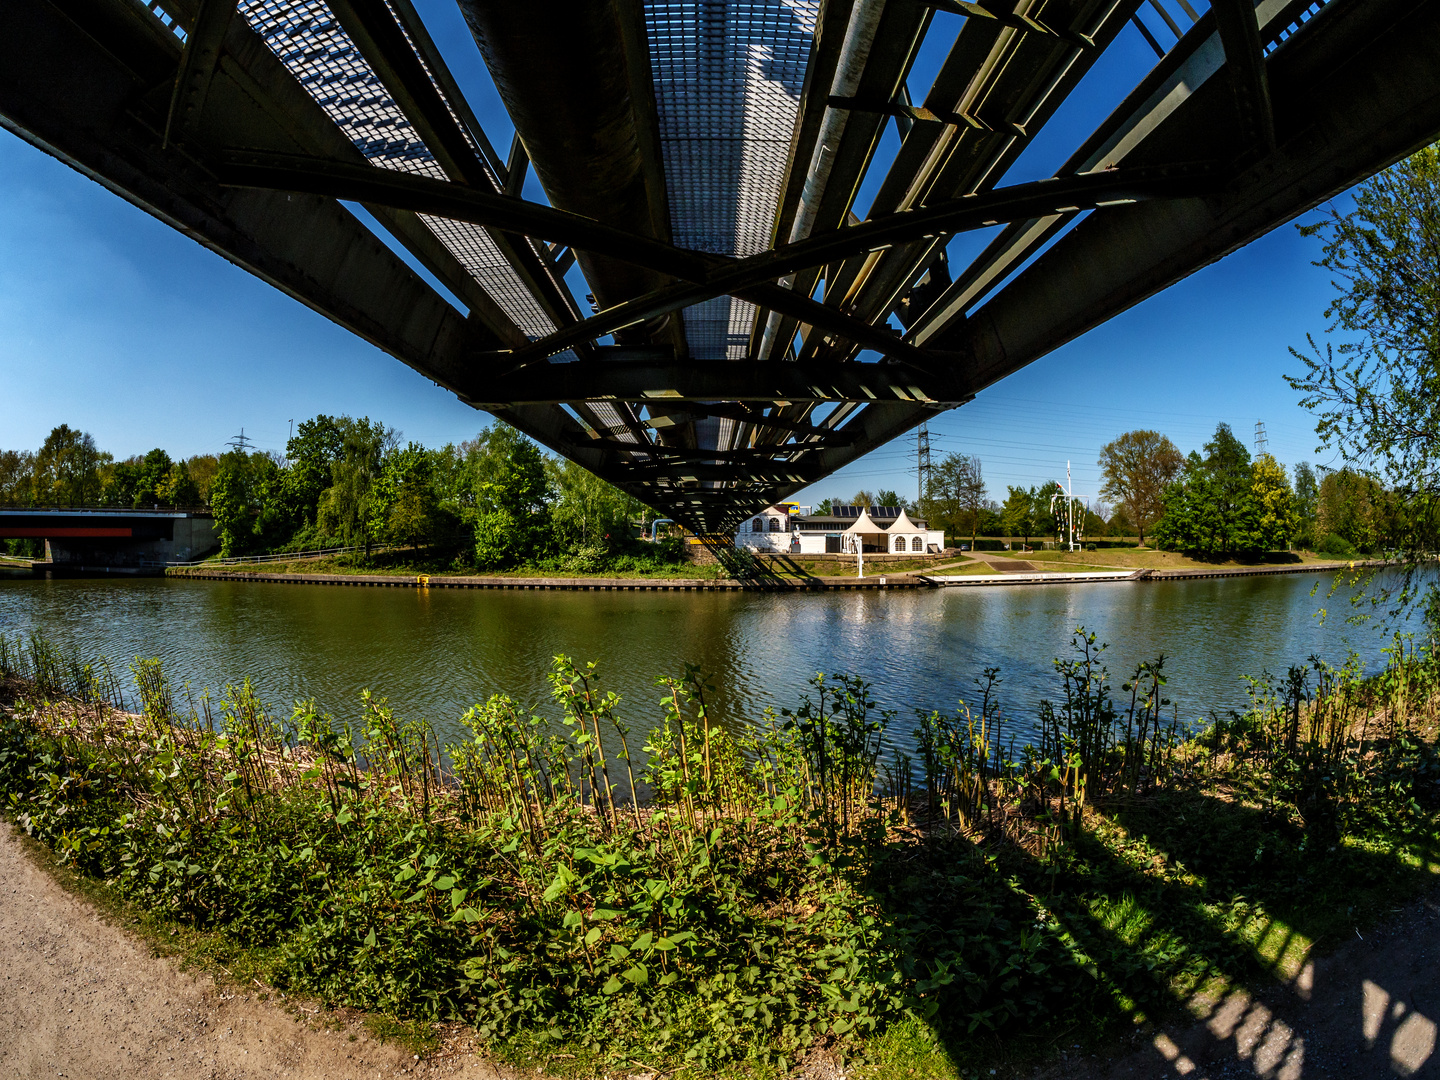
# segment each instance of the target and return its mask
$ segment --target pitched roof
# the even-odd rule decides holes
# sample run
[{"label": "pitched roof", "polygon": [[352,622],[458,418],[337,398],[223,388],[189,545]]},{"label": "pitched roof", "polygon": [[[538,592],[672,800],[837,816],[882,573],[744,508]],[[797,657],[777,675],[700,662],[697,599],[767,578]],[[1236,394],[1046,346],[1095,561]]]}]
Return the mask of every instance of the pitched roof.
[{"label": "pitched roof", "polygon": [[875,523],[866,510],[850,527],[845,530],[845,534],[854,534],[863,533],[872,534],[886,532],[884,528]]},{"label": "pitched roof", "polygon": [[912,522],[905,510],[902,508],[898,517],[885,531],[889,533],[909,533],[922,531],[921,527]]}]

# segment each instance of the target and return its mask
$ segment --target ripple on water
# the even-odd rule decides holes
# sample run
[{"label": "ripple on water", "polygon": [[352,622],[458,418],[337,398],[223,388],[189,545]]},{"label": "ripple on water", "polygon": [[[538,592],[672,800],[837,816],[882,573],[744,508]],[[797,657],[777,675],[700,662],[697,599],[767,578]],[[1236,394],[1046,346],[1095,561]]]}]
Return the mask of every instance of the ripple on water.
[{"label": "ripple on water", "polygon": [[[1163,654],[1182,719],[1245,704],[1241,675],[1282,670],[1314,653],[1339,663],[1353,647],[1373,666],[1383,660],[1379,632],[1313,617],[1326,600],[1329,576],[1298,575],[1155,583],[1103,583],[920,591],[813,594],[634,592],[530,592],[343,588],[180,580],[0,580],[0,632],[40,631],[86,656],[104,656],[120,666],[136,655],[159,656],[175,682],[217,689],[248,676],[277,709],[311,695],[336,716],[356,716],[362,687],[387,696],[401,716],[423,716],[452,736],[466,707],[502,691],[527,704],[548,706],[547,670],[556,653],[598,662],[605,686],[622,695],[626,717],[642,730],[660,716],[654,679],[699,663],[715,684],[715,713],[737,723],[758,716],[766,706],[793,706],[814,672],[853,672],[873,681],[879,702],[901,710],[906,730],[911,706],[950,709],[960,697],[975,699],[974,679],[988,666],[1002,670],[1002,703],[1022,730],[1040,699],[1057,693],[1051,658],[1067,651],[1074,626],[1085,625],[1111,646],[1106,657],[1116,688],[1137,661]],[[1343,597],[1330,599],[1331,611],[1346,609]]]}]

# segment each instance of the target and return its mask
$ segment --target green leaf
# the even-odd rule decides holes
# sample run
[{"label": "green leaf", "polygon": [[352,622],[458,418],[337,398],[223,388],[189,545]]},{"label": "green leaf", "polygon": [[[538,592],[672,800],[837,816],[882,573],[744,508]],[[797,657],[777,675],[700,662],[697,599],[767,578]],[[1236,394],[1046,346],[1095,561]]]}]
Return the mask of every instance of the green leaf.
[{"label": "green leaf", "polygon": [[451,890],[451,896],[452,909],[458,909],[465,899],[468,894],[468,890],[457,887]]},{"label": "green leaf", "polygon": [[451,889],[456,885],[453,876],[446,875],[439,878],[434,882],[434,887],[439,891]]},{"label": "green leaf", "polygon": [[648,972],[645,967],[637,964],[632,966],[622,973],[624,978],[634,984],[639,985],[648,981]]},{"label": "green leaf", "polygon": [[624,985],[618,978],[612,975],[602,988],[602,993],[608,995],[612,995],[622,989]]},{"label": "green leaf", "polygon": [[599,928],[593,928],[587,932],[584,938],[584,942],[586,946],[593,946],[601,938],[603,931]]},{"label": "green leaf", "polygon": [[654,936],[652,932],[647,931],[636,938],[632,944],[631,948],[635,950],[642,951],[650,949]]},{"label": "green leaf", "polygon": [[375,930],[372,927],[367,934],[364,940],[365,945],[374,947],[377,943],[377,938]]},{"label": "green leaf", "polygon": [[613,919],[625,914],[624,909],[621,909],[597,906],[591,914],[592,920],[608,920]]},{"label": "green leaf", "polygon": [[628,958],[630,951],[625,946],[618,943],[613,943],[610,948],[610,955],[614,960],[621,961]]},{"label": "green leaf", "polygon": [[553,901],[564,894],[568,889],[568,882],[563,874],[558,874],[543,894],[542,898],[545,902],[549,902]]}]

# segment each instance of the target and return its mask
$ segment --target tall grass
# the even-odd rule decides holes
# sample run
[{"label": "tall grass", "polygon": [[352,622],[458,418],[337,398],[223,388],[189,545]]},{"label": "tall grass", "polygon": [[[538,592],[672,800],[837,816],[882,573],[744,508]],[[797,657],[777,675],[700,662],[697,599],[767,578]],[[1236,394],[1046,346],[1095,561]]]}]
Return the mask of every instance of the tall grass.
[{"label": "tall grass", "polygon": [[[563,1044],[609,1062],[748,1062],[755,1071],[783,1071],[818,1044],[856,1052],[908,1024],[930,1031],[952,1063],[980,1053],[974,1032],[1051,1032],[1084,1020],[1100,1030],[1218,969],[1238,979],[1250,969],[1209,915],[1179,913],[1159,959],[1134,962],[1141,945],[1112,933],[1160,880],[1173,892],[1180,878],[1128,862],[1164,828],[1139,827],[1148,806],[1184,806],[1288,848],[1288,858],[1331,858],[1338,837],[1381,832],[1423,845],[1437,821],[1436,655],[1397,637],[1380,676],[1319,662],[1251,681],[1252,706],[1192,735],[1165,696],[1165,659],[1137,664],[1115,694],[1096,638],[1077,630],[1073,656],[1055,660],[1057,697],[1042,704],[1029,742],[1001,708],[1002,672],[988,668],[953,711],[880,709],[867,682],[851,675],[816,676],[797,704],[738,727],[713,714],[713,689],[695,666],[656,681],[656,723],[640,734],[596,667],[557,656],[550,677],[552,708],[544,717],[499,694],[464,714],[465,738],[444,745],[433,729],[366,691],[353,718],[337,720],[306,700],[277,715],[247,681],[198,698],[175,690],[157,660],[135,660],[128,697],[106,664],[82,664],[37,637],[0,641],[0,787],[13,818],[83,872],[111,881],[119,894],[263,952],[278,985],[340,1003],[411,1016],[467,1019],[496,1047],[532,1054]],[[1250,798],[1267,808],[1253,820],[1236,808]],[[1255,867],[1233,873],[1257,889]],[[1215,801],[1221,786],[1245,798]]]}]

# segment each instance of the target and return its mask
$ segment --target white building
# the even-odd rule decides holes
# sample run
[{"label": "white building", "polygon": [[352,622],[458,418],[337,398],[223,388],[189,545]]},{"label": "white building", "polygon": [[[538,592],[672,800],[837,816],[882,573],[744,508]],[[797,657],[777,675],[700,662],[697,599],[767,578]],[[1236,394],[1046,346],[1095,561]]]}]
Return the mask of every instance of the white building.
[{"label": "white building", "polygon": [[860,542],[867,553],[917,554],[941,552],[946,547],[943,531],[928,529],[924,521],[915,521],[900,507],[836,507],[829,515],[814,515],[808,506],[782,504],[770,507],[743,523],[735,535],[735,547],[756,552],[783,552],[799,554],[848,553]]}]

